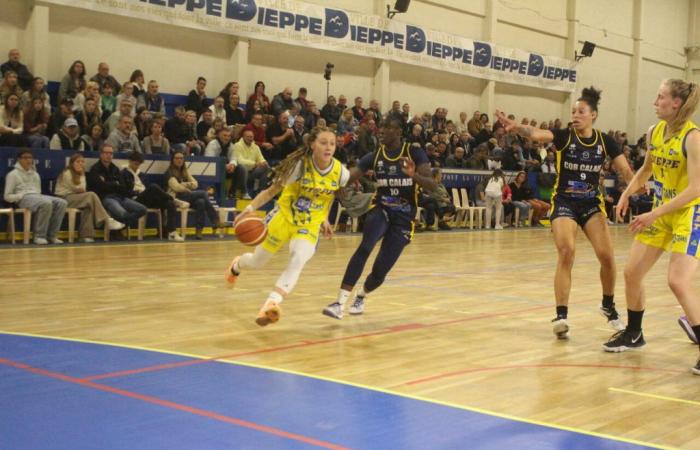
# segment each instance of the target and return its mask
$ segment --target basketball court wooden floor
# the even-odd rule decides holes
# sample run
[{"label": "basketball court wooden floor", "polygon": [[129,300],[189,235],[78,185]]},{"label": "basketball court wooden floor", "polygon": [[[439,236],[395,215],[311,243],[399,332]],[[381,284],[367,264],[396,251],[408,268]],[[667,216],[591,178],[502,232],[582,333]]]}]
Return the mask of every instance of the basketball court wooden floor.
[{"label": "basketball court wooden floor", "polygon": [[[548,323],[553,316],[552,283],[555,255],[549,229],[418,234],[382,287],[369,298],[364,316],[347,316],[339,321],[321,315],[321,309],[335,297],[347,260],[359,242],[359,235],[338,235],[334,240],[322,242],[315,257],[308,264],[294,293],[284,302],[281,322],[263,329],[253,323],[255,314],[286,262],[285,250],[263,271],[243,274],[234,291],[224,288],[223,271],[232,257],[245,249],[234,240],[211,240],[181,244],[155,243],[38,248],[28,247],[2,248],[0,258],[0,448],[144,448],[233,449],[290,448],[423,449],[548,448],[567,449],[618,448],[700,448],[700,378],[690,373],[698,352],[675,323],[680,311],[665,284],[668,257],[663,258],[646,283],[649,304],[645,318],[646,348],[616,355],[602,352],[601,345],[612,333],[597,312],[600,299],[597,262],[587,242],[579,236],[570,309],[571,340],[557,342]],[[623,227],[613,228],[618,268],[617,308],[624,311],[624,287],[620,276],[632,238]]]}]

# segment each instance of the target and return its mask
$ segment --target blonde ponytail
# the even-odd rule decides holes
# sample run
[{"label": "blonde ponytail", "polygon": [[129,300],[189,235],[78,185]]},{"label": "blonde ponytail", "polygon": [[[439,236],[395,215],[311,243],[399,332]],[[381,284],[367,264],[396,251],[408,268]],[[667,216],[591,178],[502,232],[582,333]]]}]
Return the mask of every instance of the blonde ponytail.
[{"label": "blonde ponytail", "polygon": [[700,93],[698,84],[691,82],[687,82],[680,79],[668,79],[663,82],[669,89],[672,98],[680,98],[682,102],[681,106],[674,118],[668,121],[669,134],[672,135],[679,132],[696,111],[700,97]]}]

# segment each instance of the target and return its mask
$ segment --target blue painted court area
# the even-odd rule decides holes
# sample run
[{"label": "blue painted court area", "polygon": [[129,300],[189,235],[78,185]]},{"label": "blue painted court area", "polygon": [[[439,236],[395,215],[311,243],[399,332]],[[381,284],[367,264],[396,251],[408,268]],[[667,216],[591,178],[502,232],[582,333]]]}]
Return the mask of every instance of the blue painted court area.
[{"label": "blue painted court area", "polygon": [[[6,334],[0,334],[0,449],[306,449],[319,448],[342,449],[538,449],[635,449],[650,447],[523,422],[329,381],[271,370],[121,347]],[[158,370],[138,370],[158,365]]]}]

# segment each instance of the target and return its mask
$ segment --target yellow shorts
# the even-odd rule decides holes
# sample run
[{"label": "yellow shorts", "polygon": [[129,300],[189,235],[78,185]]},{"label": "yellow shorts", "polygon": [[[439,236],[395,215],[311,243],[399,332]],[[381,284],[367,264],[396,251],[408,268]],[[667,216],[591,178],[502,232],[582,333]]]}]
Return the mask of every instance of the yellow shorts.
[{"label": "yellow shorts", "polygon": [[681,253],[700,258],[699,250],[700,236],[700,205],[686,207],[673,213],[665,215],[659,218],[649,227],[636,235],[635,239],[641,243],[675,253]]},{"label": "yellow shorts", "polygon": [[269,252],[274,254],[288,242],[293,239],[304,239],[316,245],[319,237],[320,225],[316,224],[311,224],[308,226],[297,226],[286,220],[280,212],[276,212],[267,225],[267,236],[265,240],[262,244],[262,248]]}]

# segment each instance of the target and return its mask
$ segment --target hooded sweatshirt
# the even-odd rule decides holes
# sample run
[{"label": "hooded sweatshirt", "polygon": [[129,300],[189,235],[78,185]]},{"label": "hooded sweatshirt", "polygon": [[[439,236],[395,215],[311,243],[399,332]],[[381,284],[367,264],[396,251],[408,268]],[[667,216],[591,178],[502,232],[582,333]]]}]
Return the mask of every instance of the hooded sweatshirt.
[{"label": "hooded sweatshirt", "polygon": [[26,194],[41,194],[41,184],[40,177],[32,165],[29,170],[24,170],[18,161],[14,170],[9,173],[6,178],[4,196],[5,201],[12,203],[18,203]]}]

